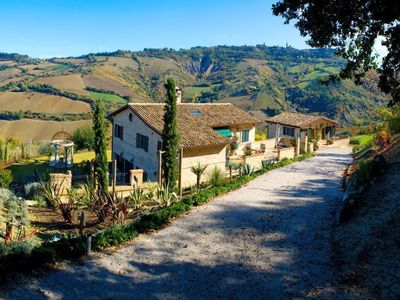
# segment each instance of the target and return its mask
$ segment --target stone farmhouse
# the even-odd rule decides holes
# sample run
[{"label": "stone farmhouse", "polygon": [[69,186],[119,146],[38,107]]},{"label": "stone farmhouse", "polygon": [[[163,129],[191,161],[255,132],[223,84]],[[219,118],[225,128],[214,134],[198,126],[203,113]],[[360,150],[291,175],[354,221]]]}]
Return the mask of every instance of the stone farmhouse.
[{"label": "stone farmhouse", "polygon": [[[210,173],[215,166],[225,172],[229,146],[233,139],[237,140],[239,148],[235,151],[240,154],[244,148],[255,141],[255,127],[259,123],[256,118],[230,103],[206,104],[198,104],[180,103],[178,96],[178,130],[180,134],[180,147],[183,151],[182,166],[182,186],[195,185],[196,177],[190,170],[192,166],[198,163],[208,166],[206,172]],[[110,115],[113,127],[112,142],[112,158],[117,161],[117,171],[123,173],[128,173],[133,169],[144,169],[144,180],[156,181],[158,177],[159,163],[158,150],[162,149],[162,139],[164,104],[130,103],[119,108]]]},{"label": "stone farmhouse", "polygon": [[275,142],[276,146],[280,143],[286,144],[290,143],[297,144],[297,140],[300,139],[300,151],[311,151],[307,148],[310,141],[317,140],[319,134],[319,144],[326,144],[328,140],[335,136],[336,125],[340,124],[336,121],[323,116],[289,112],[284,112],[280,114],[265,120],[268,130],[268,138],[275,138]]}]

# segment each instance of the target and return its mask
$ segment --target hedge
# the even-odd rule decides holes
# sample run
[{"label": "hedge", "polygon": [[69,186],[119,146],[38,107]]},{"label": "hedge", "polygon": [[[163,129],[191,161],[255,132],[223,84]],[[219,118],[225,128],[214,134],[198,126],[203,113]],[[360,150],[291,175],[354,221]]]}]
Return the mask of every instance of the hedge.
[{"label": "hedge", "polygon": [[[267,165],[248,176],[237,177],[226,182],[223,186],[207,188],[196,194],[191,195],[178,202],[173,203],[171,206],[155,211],[141,217],[138,221],[126,224],[113,226],[97,232],[92,237],[92,250],[99,251],[108,247],[121,245],[137,237],[139,233],[162,228],[169,223],[171,219],[179,216],[190,210],[192,206],[197,206],[206,203],[215,197],[238,189],[258,176],[273,169],[282,167],[297,161],[312,157],[313,155],[308,153],[293,159],[285,159],[276,163]],[[5,280],[7,275],[11,272],[24,271],[32,270],[33,268],[49,264],[53,264],[59,261],[67,259],[75,259],[84,256],[86,252],[86,236],[63,236],[59,241],[43,243],[39,246],[35,247],[30,251],[11,251],[5,254],[0,252],[0,280]]]}]

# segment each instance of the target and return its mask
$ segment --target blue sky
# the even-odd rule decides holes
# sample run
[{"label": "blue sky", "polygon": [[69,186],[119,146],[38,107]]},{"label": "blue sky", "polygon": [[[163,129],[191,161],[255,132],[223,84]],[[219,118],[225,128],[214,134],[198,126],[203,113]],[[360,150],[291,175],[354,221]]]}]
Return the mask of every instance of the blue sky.
[{"label": "blue sky", "polygon": [[0,33],[0,52],[16,52],[40,58],[60,56],[75,56],[92,52],[113,51],[118,49],[133,50],[167,47],[176,49],[197,46],[230,45],[249,45],[262,44],[283,46],[287,43],[296,48],[308,48],[305,42],[293,25],[284,25],[282,18],[273,16],[271,10],[273,0],[207,0],[195,1],[171,0],[167,1],[157,0],[80,0],[10,0],[1,2]]}]

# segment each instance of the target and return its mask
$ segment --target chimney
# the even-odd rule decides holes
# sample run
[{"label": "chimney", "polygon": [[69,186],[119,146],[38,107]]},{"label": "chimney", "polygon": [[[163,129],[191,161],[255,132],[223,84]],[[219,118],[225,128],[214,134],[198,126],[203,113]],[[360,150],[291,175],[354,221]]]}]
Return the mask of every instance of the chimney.
[{"label": "chimney", "polygon": [[176,88],[176,98],[177,104],[181,104],[182,100],[182,91],[177,85]]}]

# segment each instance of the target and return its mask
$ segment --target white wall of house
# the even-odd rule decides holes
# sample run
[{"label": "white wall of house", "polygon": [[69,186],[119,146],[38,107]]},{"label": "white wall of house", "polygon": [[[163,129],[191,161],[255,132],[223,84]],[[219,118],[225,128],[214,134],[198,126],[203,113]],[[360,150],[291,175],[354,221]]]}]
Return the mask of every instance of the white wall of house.
[{"label": "white wall of house", "polygon": [[201,179],[202,182],[208,181],[209,173],[216,167],[220,169],[225,173],[226,153],[226,146],[222,145],[224,146],[208,147],[192,149],[184,149],[183,155],[182,168],[182,187],[192,186],[196,184],[196,175],[191,172],[191,167],[196,165],[199,163],[202,165],[207,165],[207,168]]},{"label": "white wall of house", "polygon": [[[157,181],[158,160],[157,158],[158,142],[161,141],[161,136],[144,123],[136,114],[127,109],[114,116],[113,125],[112,149],[113,153],[113,159],[115,159],[115,153],[126,160],[133,163],[134,167],[143,169],[147,174],[147,179],[153,181]],[[191,167],[199,162],[203,165],[208,165],[208,166],[202,178],[203,183],[208,179],[208,174],[215,166],[225,172],[226,154],[226,145],[221,146],[200,148],[196,149],[184,149],[182,176],[182,183],[183,187],[191,186],[196,184],[196,177],[191,171]],[[139,133],[149,137],[148,152],[136,147],[136,134]],[[115,125],[123,126],[123,140],[115,136]],[[132,122],[128,117],[132,113]]]},{"label": "white wall of house", "polygon": [[[244,150],[246,147],[246,145],[250,143],[250,144],[255,142],[255,126],[240,126],[236,127],[233,127],[229,128],[232,133],[237,139],[237,141],[239,145],[238,149],[236,151],[237,155],[242,155]],[[249,137],[248,141],[244,142],[242,140],[243,134],[243,130],[249,130]]]},{"label": "white wall of house", "polygon": [[294,129],[294,137],[298,136],[300,133],[300,129],[301,128],[284,125],[273,123],[268,123],[268,131],[267,133],[268,139],[272,138],[281,137],[285,137],[289,138],[293,137],[293,136],[285,135],[284,132],[284,127],[292,128]]},{"label": "white wall of house", "polygon": [[[113,150],[113,159],[115,159],[115,154],[119,155],[129,162],[133,163],[134,167],[144,169],[149,180],[156,180],[157,176],[157,152],[158,142],[161,141],[161,136],[148,126],[134,113],[129,109],[122,111],[114,116],[113,125],[112,152]],[[148,151],[136,147],[136,141],[137,133],[141,134],[149,138],[148,147]],[[115,125],[117,124],[123,127],[123,140],[115,136]],[[130,121],[129,115],[133,115]]]}]

